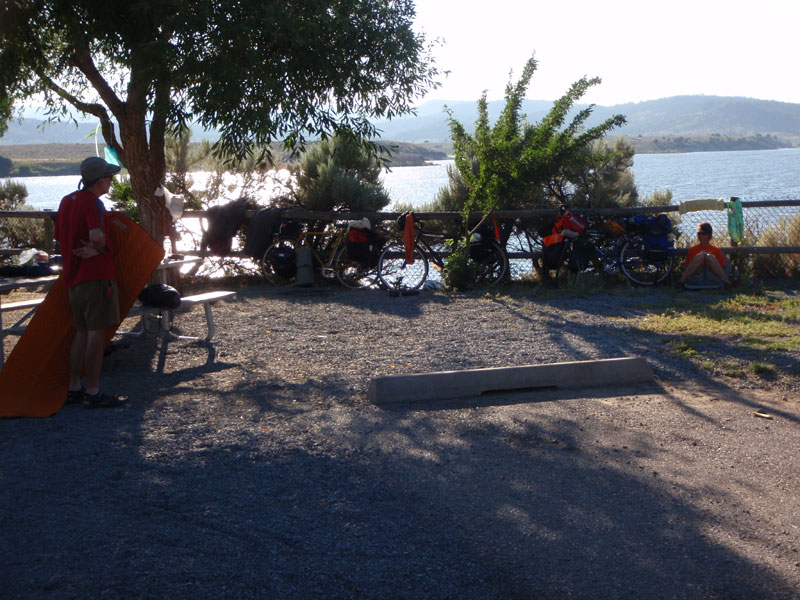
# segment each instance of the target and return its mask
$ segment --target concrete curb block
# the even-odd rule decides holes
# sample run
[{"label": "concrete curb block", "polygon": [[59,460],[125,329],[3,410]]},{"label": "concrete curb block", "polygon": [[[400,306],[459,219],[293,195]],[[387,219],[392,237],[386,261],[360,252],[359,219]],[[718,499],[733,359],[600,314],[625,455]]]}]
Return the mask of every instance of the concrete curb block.
[{"label": "concrete curb block", "polygon": [[613,384],[628,384],[650,382],[655,378],[645,359],[638,357],[625,357],[609,359],[469,370],[463,371],[448,371],[408,375],[384,376],[374,378],[370,381],[368,397],[375,404],[384,404],[447,399],[479,395],[489,392],[501,392],[526,391],[544,388],[572,388],[598,386]]}]

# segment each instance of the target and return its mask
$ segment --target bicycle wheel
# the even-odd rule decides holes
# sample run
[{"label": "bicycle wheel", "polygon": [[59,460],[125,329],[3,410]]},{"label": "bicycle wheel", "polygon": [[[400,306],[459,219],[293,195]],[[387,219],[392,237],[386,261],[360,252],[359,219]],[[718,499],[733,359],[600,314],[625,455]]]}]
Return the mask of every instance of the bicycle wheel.
[{"label": "bicycle wheel", "polygon": [[272,243],[265,252],[261,262],[261,271],[266,280],[276,286],[289,285],[293,284],[296,279],[296,251],[300,244],[299,240],[289,239],[279,239]]},{"label": "bicycle wheel", "polygon": [[333,263],[336,278],[340,284],[350,288],[370,287],[374,284],[377,277],[377,267],[369,267],[363,262],[350,257],[347,251],[347,246],[343,243],[337,251]]},{"label": "bicycle wheel", "polygon": [[645,251],[642,240],[638,237],[625,242],[620,253],[620,265],[624,274],[632,283],[642,286],[652,286],[661,283],[668,278],[672,271],[673,265],[673,255],[668,255],[661,259],[656,259]]},{"label": "bicycle wheel", "polygon": [[405,247],[403,243],[395,242],[387,245],[381,254],[378,266],[378,279],[381,286],[390,291],[398,292],[416,290],[421,288],[427,278],[429,269],[428,259],[417,244],[414,245],[413,263],[407,264],[405,257]]},{"label": "bicycle wheel", "polygon": [[474,260],[476,267],[476,285],[489,287],[495,285],[502,281],[508,271],[508,259],[506,254],[498,243],[494,242],[490,245],[481,247],[478,258]]}]

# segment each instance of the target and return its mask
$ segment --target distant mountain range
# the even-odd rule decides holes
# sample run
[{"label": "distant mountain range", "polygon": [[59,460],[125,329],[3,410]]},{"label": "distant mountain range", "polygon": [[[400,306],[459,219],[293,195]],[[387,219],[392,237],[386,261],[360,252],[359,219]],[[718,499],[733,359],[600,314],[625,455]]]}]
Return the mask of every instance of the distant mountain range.
[{"label": "distant mountain range", "polygon": [[[800,145],[800,105],[738,97],[700,96],[676,96],[663,99],[610,106],[595,106],[587,126],[598,125],[615,114],[623,114],[627,120],[627,125],[614,131],[613,135],[653,137],[671,136],[702,137],[714,135],[736,137],[764,136],[769,135],[786,140],[793,145]],[[419,143],[448,141],[450,137],[444,106],[452,110],[454,117],[471,131],[477,117],[476,102],[429,102],[418,107],[416,117],[404,117],[376,123],[384,139]],[[528,121],[534,123],[542,119],[552,107],[553,101],[525,100],[522,105]],[[504,106],[504,100],[488,102],[490,123],[494,124]],[[573,114],[587,106],[575,105]]]},{"label": "distant mountain range", "polygon": [[[592,126],[600,123],[614,114],[622,114],[627,117],[628,124],[613,134],[634,137],[682,136],[687,137],[726,136],[732,137],[772,136],[786,142],[788,146],[800,146],[800,104],[796,104],[737,97],[703,96],[676,96],[663,99],[609,106],[596,106],[587,125]],[[418,107],[416,116],[405,116],[388,121],[383,120],[375,122],[383,140],[417,143],[447,143],[450,139],[445,106],[451,109],[455,118],[470,129],[477,118],[476,102],[454,102],[430,101]],[[0,140],[0,146],[57,143],[66,144],[94,142],[95,121],[78,124],[60,123],[49,124],[33,119],[9,122],[8,132]],[[526,100],[522,106],[529,122],[539,121],[552,107],[552,101]],[[503,107],[505,101],[488,102],[490,121],[494,123]],[[207,133],[194,131],[193,140],[214,139]],[[587,105],[577,105],[576,112]]]}]

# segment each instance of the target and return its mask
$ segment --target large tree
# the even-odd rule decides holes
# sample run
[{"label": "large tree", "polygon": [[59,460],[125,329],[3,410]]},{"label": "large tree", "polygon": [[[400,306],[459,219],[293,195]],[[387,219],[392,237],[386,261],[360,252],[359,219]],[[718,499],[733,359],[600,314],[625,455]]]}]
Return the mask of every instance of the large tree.
[{"label": "large tree", "polygon": [[305,139],[347,129],[368,140],[377,133],[369,121],[410,112],[411,102],[435,84],[436,71],[423,38],[410,28],[415,14],[412,0],[114,0],[0,0],[0,117],[4,116],[7,98],[17,103],[33,97],[44,101],[52,118],[66,117],[68,105],[99,119],[106,144],[114,148],[129,173],[144,226],[159,240],[168,233],[169,217],[154,192],[165,176],[165,136],[192,121],[221,132],[216,150],[240,159],[278,139],[291,149],[303,148]]}]

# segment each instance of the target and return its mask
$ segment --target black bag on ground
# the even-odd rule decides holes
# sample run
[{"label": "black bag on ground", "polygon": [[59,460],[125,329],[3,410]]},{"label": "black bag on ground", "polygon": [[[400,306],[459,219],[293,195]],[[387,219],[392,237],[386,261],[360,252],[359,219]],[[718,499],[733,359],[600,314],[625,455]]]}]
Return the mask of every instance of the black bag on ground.
[{"label": "black bag on ground", "polygon": [[138,298],[143,305],[149,306],[162,309],[176,309],[180,306],[181,300],[180,293],[174,288],[165,284],[154,284],[144,288],[140,293]]}]

